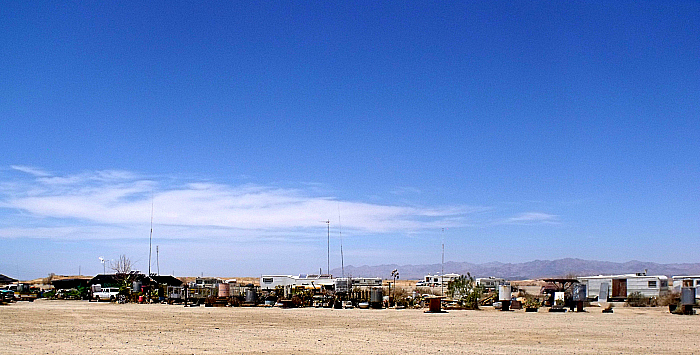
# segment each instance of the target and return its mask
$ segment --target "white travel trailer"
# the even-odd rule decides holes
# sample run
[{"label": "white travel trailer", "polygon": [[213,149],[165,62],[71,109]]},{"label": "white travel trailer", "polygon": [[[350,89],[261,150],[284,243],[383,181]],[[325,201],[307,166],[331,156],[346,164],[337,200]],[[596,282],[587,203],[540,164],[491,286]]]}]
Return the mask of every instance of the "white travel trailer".
[{"label": "white travel trailer", "polygon": [[351,278],[351,286],[354,287],[381,287],[382,285],[382,279],[378,277],[371,278],[367,277],[363,278]]},{"label": "white travel trailer", "polygon": [[294,284],[294,276],[290,275],[262,275],[260,279],[260,284],[261,290],[273,290],[279,286],[283,287]]},{"label": "white travel trailer", "polygon": [[434,275],[425,275],[423,280],[416,285],[418,286],[440,287],[442,283],[446,288],[450,282],[461,276],[460,274],[452,273],[441,275],[438,274]]},{"label": "white travel trailer", "polygon": [[[668,281],[668,277],[663,275],[646,275],[646,273],[638,273],[634,274],[612,275],[603,275],[583,277],[578,278],[579,282],[586,284],[587,298],[592,299],[599,299],[604,296],[612,300],[625,300],[629,294],[636,292],[640,293],[645,297],[661,297],[669,292]],[[601,288],[605,294],[608,289],[607,295],[601,295]]]},{"label": "white travel trailer", "polygon": [[696,287],[696,298],[700,298],[700,275],[690,275],[686,276],[672,276],[672,286],[674,292],[681,292],[682,287]]},{"label": "white travel trailer", "polygon": [[501,278],[494,277],[492,276],[493,277],[483,278],[477,278],[475,279],[476,285],[482,287],[487,290],[496,290],[499,286],[504,285],[506,284],[505,279]]},{"label": "white travel trailer", "polygon": [[307,275],[303,274],[298,276],[286,275],[261,275],[260,282],[261,290],[273,290],[277,287],[296,287],[300,286],[322,288],[327,288],[335,285],[335,279],[333,279],[332,275]]}]

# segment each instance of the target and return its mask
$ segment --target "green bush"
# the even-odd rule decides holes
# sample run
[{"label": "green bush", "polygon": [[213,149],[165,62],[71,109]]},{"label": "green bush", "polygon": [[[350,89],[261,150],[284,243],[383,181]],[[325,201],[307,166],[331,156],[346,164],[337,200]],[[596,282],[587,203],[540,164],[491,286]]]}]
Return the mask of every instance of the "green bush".
[{"label": "green bush", "polygon": [[644,296],[641,292],[636,291],[628,295],[627,299],[626,304],[631,307],[645,307],[657,304],[655,298],[648,297]]},{"label": "green bush", "polygon": [[457,298],[462,306],[467,309],[479,309],[479,299],[483,292],[483,288],[476,286],[475,279],[468,272],[466,276],[461,276],[448,284],[448,290],[447,292],[450,297]]}]

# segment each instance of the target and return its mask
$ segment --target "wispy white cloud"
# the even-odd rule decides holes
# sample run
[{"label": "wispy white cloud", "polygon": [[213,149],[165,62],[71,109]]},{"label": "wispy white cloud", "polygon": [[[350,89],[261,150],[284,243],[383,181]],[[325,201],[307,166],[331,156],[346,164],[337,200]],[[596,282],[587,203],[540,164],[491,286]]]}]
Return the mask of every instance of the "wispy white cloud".
[{"label": "wispy white cloud", "polygon": [[532,224],[539,223],[558,223],[558,216],[550,214],[538,212],[525,212],[527,213],[522,213],[507,219],[505,222],[512,224],[523,224],[528,223]]},{"label": "wispy white cloud", "polygon": [[169,186],[128,171],[99,171],[65,176],[48,176],[36,173],[31,180],[6,182],[0,193],[0,204],[3,208],[29,215],[48,224],[54,220],[61,221],[60,225],[43,225],[44,229],[20,228],[12,225],[0,231],[0,236],[34,236],[60,238],[86,238],[86,233],[94,233],[107,238],[135,233],[150,221],[151,207],[153,203],[155,224],[168,227],[171,238],[252,238],[256,237],[275,238],[301,238],[312,229],[315,234],[322,220],[332,219],[342,210],[344,231],[354,231],[359,234],[378,233],[404,233],[440,227],[457,227],[466,225],[466,217],[485,208],[466,206],[402,206],[340,200],[331,196],[315,195],[318,191],[305,185],[297,189],[249,184],[234,185],[196,181]]},{"label": "wispy white cloud", "polygon": [[43,177],[52,176],[49,173],[44,171],[44,170],[28,166],[18,165],[11,165],[10,168],[15,170],[29,174],[34,176]]}]

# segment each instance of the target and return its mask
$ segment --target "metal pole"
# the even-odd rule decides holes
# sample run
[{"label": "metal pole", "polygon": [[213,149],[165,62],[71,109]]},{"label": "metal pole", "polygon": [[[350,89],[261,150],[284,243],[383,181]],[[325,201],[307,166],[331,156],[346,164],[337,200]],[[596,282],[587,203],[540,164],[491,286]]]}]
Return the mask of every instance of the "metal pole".
[{"label": "metal pole", "polygon": [[330,267],[329,269],[330,261],[330,222],[328,219],[327,224],[328,231],[327,238],[327,274],[330,275]]},{"label": "metal pole", "polygon": [[152,275],[151,274],[151,261],[152,247],[152,243],[153,223],[153,196],[152,198],[152,209],[150,226],[149,245],[149,259],[148,272],[148,276]]},{"label": "metal pole", "polygon": [[441,271],[441,275],[440,279],[441,283],[441,296],[444,296],[444,228],[442,228],[442,252]]}]

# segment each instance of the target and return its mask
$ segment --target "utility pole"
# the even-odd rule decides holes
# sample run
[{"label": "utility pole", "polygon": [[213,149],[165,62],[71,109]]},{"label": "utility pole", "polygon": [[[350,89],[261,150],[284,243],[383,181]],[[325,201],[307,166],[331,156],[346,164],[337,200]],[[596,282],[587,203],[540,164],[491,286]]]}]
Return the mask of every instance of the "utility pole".
[{"label": "utility pole", "polygon": [[330,229],[330,220],[326,220],[325,222],[327,225],[327,274],[330,275]]},{"label": "utility pole", "polygon": [[444,228],[442,228],[442,235],[441,239],[442,249],[441,271],[441,275],[440,279],[441,283],[441,295],[444,296]]},{"label": "utility pole", "polygon": [[152,275],[151,274],[151,264],[152,244],[153,224],[153,206],[154,202],[153,201],[153,196],[152,199],[152,204],[151,219],[150,226],[149,245],[149,259],[148,272],[148,276]]},{"label": "utility pole", "polygon": [[343,248],[342,229],[342,225],[340,219],[340,206],[338,202],[339,225],[338,226],[339,230],[340,242],[341,265],[341,277],[345,278],[344,273],[344,263]]}]

